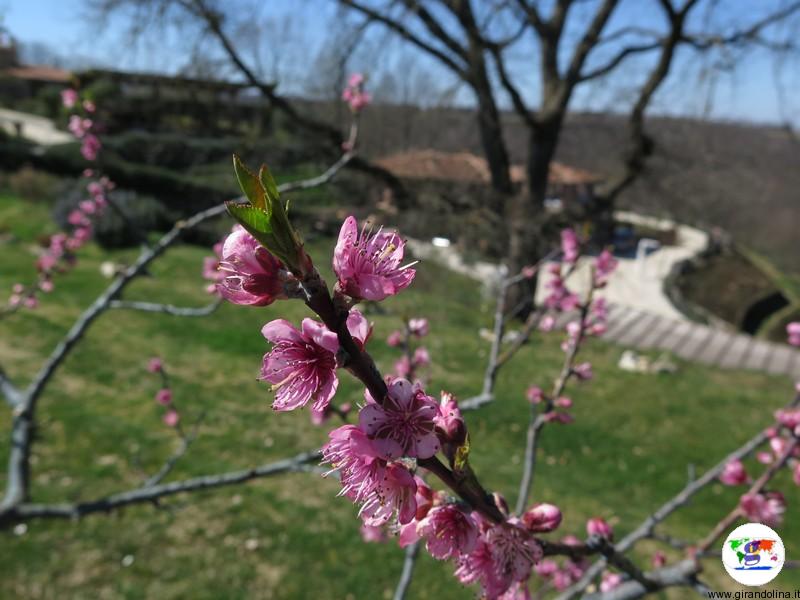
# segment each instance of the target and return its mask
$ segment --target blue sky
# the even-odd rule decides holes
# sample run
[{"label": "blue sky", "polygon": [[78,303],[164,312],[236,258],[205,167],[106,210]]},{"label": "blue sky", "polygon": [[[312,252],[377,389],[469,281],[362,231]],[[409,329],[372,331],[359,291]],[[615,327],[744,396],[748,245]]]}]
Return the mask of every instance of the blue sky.
[{"label": "blue sky", "polygon": [[[653,113],[698,116],[740,121],[767,122],[800,121],[800,77],[795,59],[777,65],[771,56],[763,51],[751,53],[732,72],[704,71],[703,57],[685,49],[678,56],[671,74],[652,107]],[[185,37],[172,29],[147,43],[134,48],[123,37],[124,19],[115,19],[101,31],[93,31],[85,19],[85,6],[83,0],[0,0],[0,13],[4,25],[21,41],[45,43],[62,55],[81,56],[123,69],[173,72],[189,61]],[[271,0],[255,4],[260,17],[273,19],[270,35],[280,34],[291,46],[299,46],[280,80],[286,92],[300,91],[292,82],[294,74],[302,73],[311,58],[319,55],[335,10],[332,0]],[[619,106],[620,98],[628,98],[648,66],[649,58],[627,62],[621,77],[580,88],[571,106],[578,110],[604,110]],[[408,54],[408,48],[396,41],[386,44],[377,31],[370,51],[355,55],[353,67],[370,71],[397,64],[401,53]],[[535,69],[534,44],[523,42],[514,52],[511,68],[529,100],[534,103],[538,92]],[[718,13],[717,23],[731,27],[753,18],[759,9],[767,12],[783,0],[726,0],[724,11]],[[654,26],[657,22],[648,0],[628,0],[621,5],[607,31],[627,25]],[[443,81],[453,78],[435,63],[417,54],[414,59]],[[292,41],[290,30],[279,31],[287,15],[291,16],[296,39]],[[460,89],[455,100],[466,105],[472,101],[468,90]],[[695,24],[699,26],[704,14],[696,14]],[[782,93],[778,92],[776,81],[780,81]],[[592,2],[585,4],[587,10],[592,8]]]}]

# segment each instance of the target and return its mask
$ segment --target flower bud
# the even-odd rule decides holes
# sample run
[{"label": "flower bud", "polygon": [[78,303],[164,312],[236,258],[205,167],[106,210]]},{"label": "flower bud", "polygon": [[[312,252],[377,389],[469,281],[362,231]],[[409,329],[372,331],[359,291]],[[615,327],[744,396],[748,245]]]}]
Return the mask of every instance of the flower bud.
[{"label": "flower bud", "polygon": [[534,505],[523,514],[522,521],[526,528],[533,533],[543,533],[555,530],[560,524],[562,520],[562,514],[560,510],[557,506],[546,503],[540,503]]}]

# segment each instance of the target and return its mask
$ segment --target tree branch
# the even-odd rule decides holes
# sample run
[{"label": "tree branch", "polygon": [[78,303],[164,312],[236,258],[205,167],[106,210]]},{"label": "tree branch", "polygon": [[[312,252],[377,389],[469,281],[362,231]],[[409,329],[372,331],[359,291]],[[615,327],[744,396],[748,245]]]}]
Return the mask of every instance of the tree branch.
[{"label": "tree branch", "polygon": [[197,317],[208,316],[217,310],[222,302],[222,298],[217,298],[211,303],[202,307],[179,307],[172,305],[138,301],[112,300],[108,307],[112,309],[125,309],[168,314],[168,315],[184,317]]},{"label": "tree branch", "polygon": [[0,526],[5,526],[17,522],[45,518],[77,519],[97,512],[107,512],[136,504],[151,503],[172,495],[239,484],[252,480],[300,470],[305,465],[320,459],[320,452],[315,450],[302,453],[290,458],[259,466],[241,470],[192,478],[164,484],[145,486],[90,501],[52,504],[24,503],[14,506],[0,512]]},{"label": "tree branch", "polygon": [[405,599],[413,577],[414,570],[420,547],[420,542],[416,541],[406,547],[404,560],[400,578],[393,596],[393,600],[403,600]]}]

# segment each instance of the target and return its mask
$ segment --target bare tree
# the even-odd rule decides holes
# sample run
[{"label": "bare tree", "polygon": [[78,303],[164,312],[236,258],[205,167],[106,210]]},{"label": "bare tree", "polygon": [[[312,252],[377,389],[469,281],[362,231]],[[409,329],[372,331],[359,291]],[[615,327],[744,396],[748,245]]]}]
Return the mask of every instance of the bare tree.
[{"label": "bare tree", "polygon": [[[566,115],[576,90],[582,85],[620,73],[620,67],[633,56],[655,57],[651,67],[635,93],[628,121],[629,139],[622,153],[622,167],[600,194],[600,207],[606,207],[639,176],[655,144],[645,131],[645,113],[670,72],[678,47],[684,45],[702,53],[732,47],[742,52],[754,46],[776,50],[776,44],[766,36],[772,26],[798,14],[800,2],[784,3],[767,15],[747,15],[747,22],[732,30],[714,26],[715,20],[707,18],[704,31],[689,31],[690,16],[702,4],[710,14],[732,8],[727,3],[698,0],[657,0],[652,7],[661,15],[661,26],[656,31],[628,25],[609,32],[607,27],[621,4],[620,0],[599,0],[590,3],[556,0],[547,15],[539,2],[528,0],[506,0],[482,3],[465,0],[337,0],[382,26],[438,61],[468,84],[475,94],[476,110],[484,152],[491,169],[493,186],[498,190],[511,193],[508,174],[508,154],[499,121],[498,96],[505,93],[528,134],[526,166],[528,195],[513,197],[509,207],[510,266],[514,271],[541,255],[541,230],[550,163],[555,155]],[[522,69],[511,69],[509,52],[522,52],[526,57]],[[532,92],[524,87],[520,80],[531,81],[531,73],[538,86],[538,99],[531,103]]]}]

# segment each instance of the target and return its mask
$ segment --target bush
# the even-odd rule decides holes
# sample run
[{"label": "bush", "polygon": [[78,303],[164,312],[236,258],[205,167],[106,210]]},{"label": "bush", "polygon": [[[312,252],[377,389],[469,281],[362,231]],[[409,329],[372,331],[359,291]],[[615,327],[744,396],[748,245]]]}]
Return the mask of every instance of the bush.
[{"label": "bush", "polygon": [[24,165],[19,170],[9,173],[0,175],[0,186],[9,190],[12,194],[29,201],[50,203],[54,201],[59,179],[43,171],[37,170],[28,165]]}]

